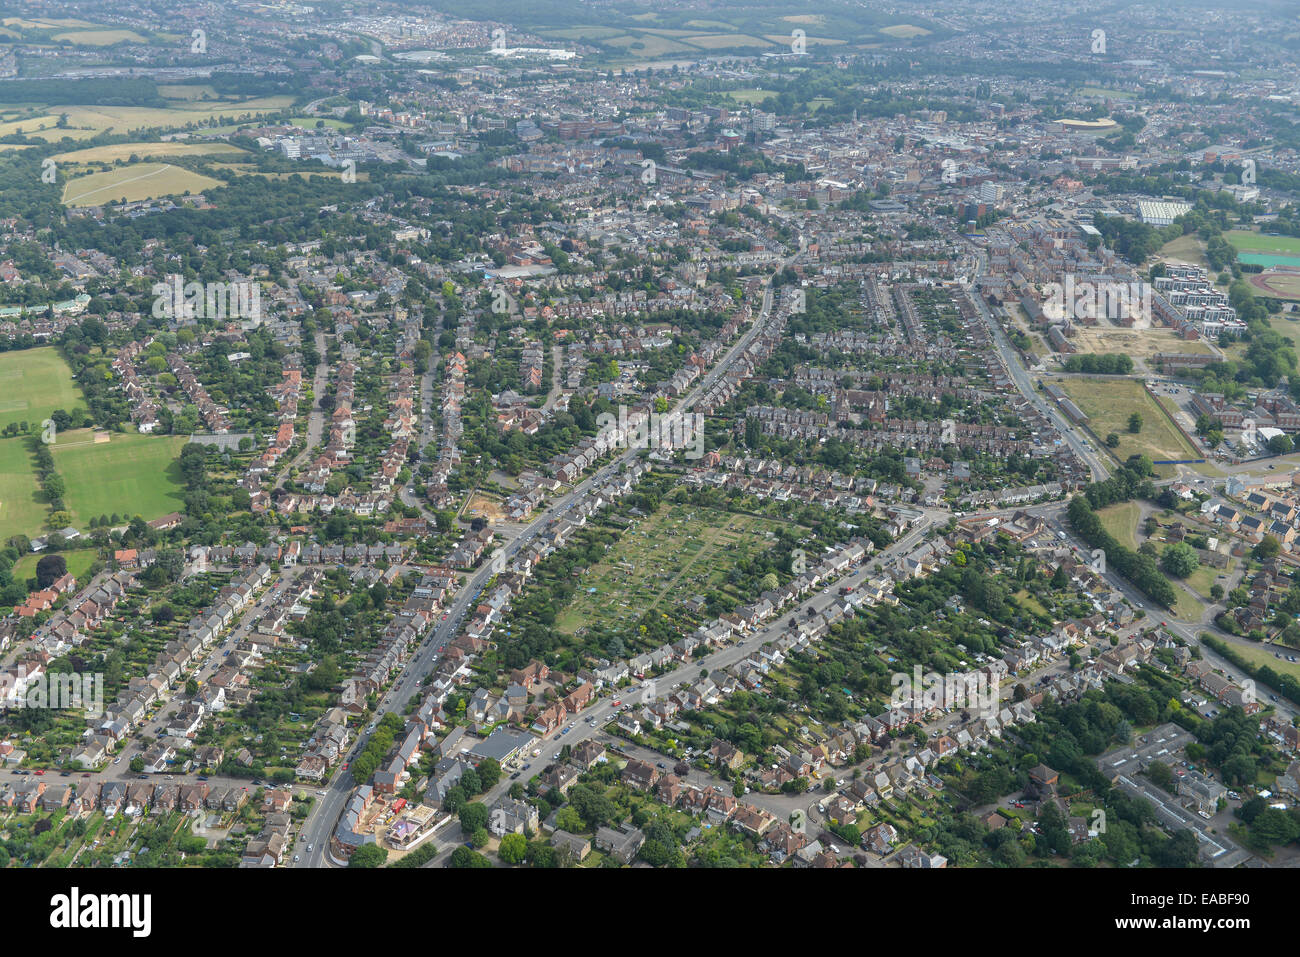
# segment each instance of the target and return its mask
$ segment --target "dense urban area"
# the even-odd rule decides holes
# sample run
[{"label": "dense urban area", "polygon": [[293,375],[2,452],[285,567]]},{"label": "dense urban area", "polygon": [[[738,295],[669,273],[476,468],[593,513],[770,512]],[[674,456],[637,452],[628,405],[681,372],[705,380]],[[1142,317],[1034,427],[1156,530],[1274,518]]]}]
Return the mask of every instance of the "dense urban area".
[{"label": "dense urban area", "polygon": [[1300,863],[1300,24],[1294,6],[965,0],[801,3],[457,0],[342,2],[11,0],[0,22],[0,866],[71,868],[1262,868]]}]

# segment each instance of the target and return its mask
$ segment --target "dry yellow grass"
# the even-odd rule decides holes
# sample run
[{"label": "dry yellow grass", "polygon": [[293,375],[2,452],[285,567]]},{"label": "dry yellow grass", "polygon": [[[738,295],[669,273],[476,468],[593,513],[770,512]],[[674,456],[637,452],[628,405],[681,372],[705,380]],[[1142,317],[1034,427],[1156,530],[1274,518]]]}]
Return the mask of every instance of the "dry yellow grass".
[{"label": "dry yellow grass", "polygon": [[133,155],[139,159],[147,159],[193,155],[244,155],[246,151],[226,143],[212,142],[178,142],[123,143],[66,152],[54,156],[56,162],[74,164],[109,163],[129,160]]},{"label": "dry yellow grass", "polygon": [[66,206],[94,206],[126,200],[131,202],[161,197],[199,192],[224,185],[221,181],[167,164],[139,163],[112,170],[75,178],[66,183],[62,200]]}]

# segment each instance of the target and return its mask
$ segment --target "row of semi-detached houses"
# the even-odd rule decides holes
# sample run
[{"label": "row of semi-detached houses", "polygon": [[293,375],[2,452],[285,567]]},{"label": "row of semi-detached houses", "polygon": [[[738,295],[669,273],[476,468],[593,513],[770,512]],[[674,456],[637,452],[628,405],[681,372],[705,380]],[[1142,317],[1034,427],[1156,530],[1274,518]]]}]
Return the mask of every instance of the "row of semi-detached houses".
[{"label": "row of semi-detached houses", "polygon": [[169,353],[166,357],[169,369],[176,377],[182,389],[198,409],[201,418],[208,430],[217,434],[227,433],[231,426],[225,410],[216,404],[184,358],[177,353]]},{"label": "row of semi-detached houses", "polygon": [[[263,564],[249,571],[221,591],[217,600],[202,613],[191,620],[177,638],[167,643],[160,652],[146,676],[133,679],[101,716],[92,716],[81,743],[73,752],[72,761],[86,767],[96,765],[144,719],[151,705],[160,700],[193,668],[199,664],[204,653],[250,601],[255,591],[264,585],[271,575],[270,566]],[[215,693],[205,687],[204,692]]]},{"label": "row of semi-detached houses", "polygon": [[418,759],[421,747],[430,742],[433,731],[448,722],[441,708],[449,696],[469,680],[471,660],[487,647],[487,640],[496,624],[508,608],[510,600],[521,591],[536,562],[564,544],[573,530],[585,524],[594,511],[623,493],[647,470],[645,464],[637,462],[627,468],[628,482],[610,482],[587,493],[570,508],[565,518],[539,536],[517,555],[498,577],[497,584],[474,611],[464,632],[443,650],[430,680],[429,691],[381,771],[377,772],[373,784],[364,784],[352,795],[336,825],[330,845],[337,855],[347,856],[358,847],[374,841],[373,834],[361,831],[361,817],[377,793],[390,793],[400,788],[409,774],[408,768]]},{"label": "row of semi-detached houses", "polygon": [[151,433],[158,425],[158,405],[153,395],[139,375],[135,366],[135,359],[142,354],[155,339],[150,335],[143,340],[130,342],[120,349],[110,365],[121,380],[121,384],[128,400],[129,415],[140,433]]}]

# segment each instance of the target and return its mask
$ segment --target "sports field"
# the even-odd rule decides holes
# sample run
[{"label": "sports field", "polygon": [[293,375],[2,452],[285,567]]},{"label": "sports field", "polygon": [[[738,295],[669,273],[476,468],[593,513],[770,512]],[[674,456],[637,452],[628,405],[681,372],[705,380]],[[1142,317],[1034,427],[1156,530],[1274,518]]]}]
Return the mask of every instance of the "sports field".
[{"label": "sports field", "polygon": [[70,370],[54,347],[0,352],[0,429],[12,422],[26,421],[31,424],[32,431],[39,432],[41,423],[57,408],[72,412],[77,406],[84,407],[81,394],[71,376]]},{"label": "sports field", "polygon": [[1267,235],[1247,230],[1233,230],[1222,234],[1238,251],[1238,259],[1241,263],[1269,267],[1282,266],[1300,268],[1300,238],[1281,236]]},{"label": "sports field", "polygon": [[36,500],[37,484],[31,465],[31,455],[23,438],[0,439],[0,543],[17,534],[34,535],[39,534],[48,511],[44,504]]},{"label": "sports field", "polygon": [[95,206],[121,201],[138,201],[160,197],[200,192],[225,185],[222,181],[167,164],[147,163],[135,164],[70,180],[65,185],[62,201],[66,206]]},{"label": "sports field", "polygon": [[581,590],[557,618],[556,629],[569,635],[596,622],[603,626],[635,623],[648,611],[669,612],[694,595],[720,590],[727,592],[727,575],[737,562],[769,546],[766,533],[783,527],[774,521],[692,505],[668,504],[628,529],[603,560],[583,573]]},{"label": "sports field", "polygon": [[147,520],[181,509],[183,505],[183,483],[176,460],[186,440],[184,436],[153,436],[136,433],[112,433],[108,442],[94,442],[92,430],[74,430],[59,435],[54,451],[55,466],[66,486],[64,501],[78,528],[86,526],[91,518],[114,513],[131,516],[139,514]]}]

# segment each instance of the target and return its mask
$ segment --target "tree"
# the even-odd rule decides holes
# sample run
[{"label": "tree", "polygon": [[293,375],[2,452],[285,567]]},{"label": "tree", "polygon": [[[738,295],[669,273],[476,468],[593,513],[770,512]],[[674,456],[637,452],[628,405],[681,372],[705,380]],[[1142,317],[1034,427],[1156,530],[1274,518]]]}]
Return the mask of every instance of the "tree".
[{"label": "tree", "polygon": [[368,844],[355,849],[348,862],[348,868],[380,868],[387,862],[388,850],[376,844]]},{"label": "tree", "polygon": [[515,865],[522,863],[527,855],[527,841],[522,834],[511,833],[502,837],[498,850],[498,854],[502,861],[508,864]]},{"label": "tree", "polygon": [[1224,594],[1224,589],[1222,585],[1216,583],[1212,585],[1209,590],[1209,594],[1211,599],[1216,602],[1222,599]]},{"label": "tree", "polygon": [[1120,440],[1118,434],[1112,432],[1107,434],[1105,441],[1107,446],[1112,449],[1118,447]]},{"label": "tree", "polygon": [[457,847],[450,857],[449,866],[453,868],[488,868],[492,866],[490,860],[483,855],[462,845]]},{"label": "tree", "polygon": [[1129,416],[1128,423],[1128,432],[1135,434],[1140,432],[1143,424],[1143,420],[1141,414],[1135,411]]},{"label": "tree", "polygon": [[494,787],[500,778],[502,768],[497,760],[489,758],[484,760],[476,767],[482,791],[487,791]]},{"label": "tree", "polygon": [[464,833],[471,835],[477,830],[486,828],[489,817],[488,807],[480,802],[470,802],[460,808],[459,815],[460,824]]},{"label": "tree", "polygon": [[1266,560],[1275,556],[1280,552],[1280,542],[1274,535],[1266,535],[1262,541],[1257,545],[1253,551],[1254,556],[1258,559],[1262,560]]},{"label": "tree", "polygon": [[130,762],[129,766],[132,772],[137,773],[143,773],[145,765],[143,757],[137,754]]},{"label": "tree", "polygon": [[39,589],[45,589],[68,572],[65,558],[61,555],[55,554],[48,554],[39,559],[36,566],[36,576]]},{"label": "tree", "polygon": [[1189,545],[1184,542],[1176,542],[1167,545],[1161,557],[1161,564],[1165,571],[1179,578],[1185,578],[1195,570],[1199,563],[1196,551]]}]

